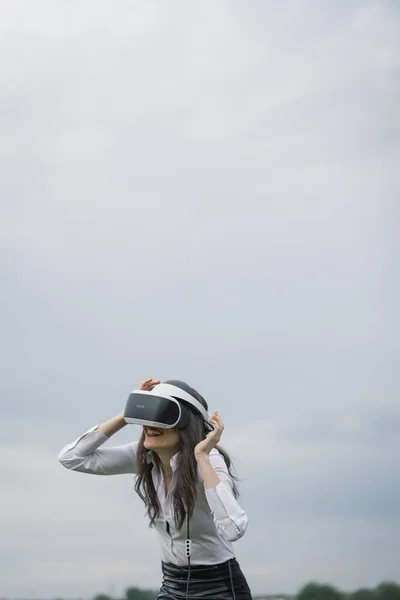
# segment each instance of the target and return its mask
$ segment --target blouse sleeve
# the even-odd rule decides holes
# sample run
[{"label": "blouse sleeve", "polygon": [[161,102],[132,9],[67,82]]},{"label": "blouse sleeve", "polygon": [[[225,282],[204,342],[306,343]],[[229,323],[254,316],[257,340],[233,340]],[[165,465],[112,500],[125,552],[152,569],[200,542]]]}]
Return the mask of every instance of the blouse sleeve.
[{"label": "blouse sleeve", "polygon": [[98,475],[111,475],[132,473],[136,473],[136,454],[138,442],[135,442],[121,446],[106,448],[100,448],[109,438],[103,433],[97,430],[98,425],[96,425],[78,438],[78,439],[64,447],[59,454],[59,462],[65,467],[71,470]]},{"label": "blouse sleeve", "polygon": [[233,493],[233,483],[228,471],[224,458],[216,449],[212,449],[209,456],[211,465],[221,482],[214,488],[209,489],[205,488],[206,497],[210,508],[213,514],[214,520],[217,530],[223,538],[230,542],[236,541],[242,537],[247,529],[248,519],[246,512],[239,505]]}]

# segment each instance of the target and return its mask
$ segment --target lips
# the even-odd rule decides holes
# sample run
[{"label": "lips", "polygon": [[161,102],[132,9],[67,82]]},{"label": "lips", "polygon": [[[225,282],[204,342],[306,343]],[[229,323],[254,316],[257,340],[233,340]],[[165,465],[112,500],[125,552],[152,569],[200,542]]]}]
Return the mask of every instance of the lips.
[{"label": "lips", "polygon": [[156,430],[158,429],[147,428],[145,431],[147,436],[150,437],[158,437],[162,435],[162,431]]}]

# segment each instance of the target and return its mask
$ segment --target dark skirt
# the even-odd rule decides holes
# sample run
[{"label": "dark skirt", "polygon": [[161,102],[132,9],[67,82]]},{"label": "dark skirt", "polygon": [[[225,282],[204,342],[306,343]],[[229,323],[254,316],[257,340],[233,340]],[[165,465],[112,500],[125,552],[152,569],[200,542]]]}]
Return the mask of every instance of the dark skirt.
[{"label": "dark skirt", "polygon": [[222,564],[201,566],[197,565],[190,567],[190,574],[188,566],[177,566],[170,563],[162,562],[163,582],[157,600],[252,600],[251,591],[236,559],[232,559]]}]

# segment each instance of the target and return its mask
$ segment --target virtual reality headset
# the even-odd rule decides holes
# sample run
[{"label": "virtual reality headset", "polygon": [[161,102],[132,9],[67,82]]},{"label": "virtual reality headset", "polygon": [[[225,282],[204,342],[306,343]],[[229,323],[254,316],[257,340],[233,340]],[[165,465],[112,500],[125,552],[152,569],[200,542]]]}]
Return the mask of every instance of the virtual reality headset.
[{"label": "virtual reality headset", "polygon": [[124,414],[124,418],[127,423],[158,428],[172,429],[173,428],[183,428],[187,426],[189,422],[189,411],[191,410],[199,414],[203,420],[206,431],[212,431],[214,428],[210,421],[209,415],[204,407],[196,398],[186,391],[177,386],[166,383],[162,383],[155,386],[152,391],[139,390],[135,390],[131,392],[126,403]]}]

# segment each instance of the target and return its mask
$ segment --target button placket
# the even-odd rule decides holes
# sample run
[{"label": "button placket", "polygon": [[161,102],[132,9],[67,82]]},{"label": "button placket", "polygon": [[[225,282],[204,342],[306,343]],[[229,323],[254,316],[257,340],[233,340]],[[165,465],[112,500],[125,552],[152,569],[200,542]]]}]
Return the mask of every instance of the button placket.
[{"label": "button placket", "polygon": [[175,546],[173,538],[173,534],[175,529],[175,523],[172,515],[171,494],[171,489],[175,473],[174,464],[172,459],[171,464],[173,471],[172,481],[167,494],[165,494],[165,484],[163,471],[161,470],[157,472],[153,470],[153,481],[160,504],[161,509],[166,525],[166,530],[169,540],[169,549],[174,558],[178,560],[179,556],[174,551]]}]

